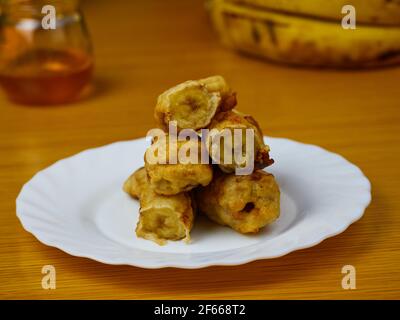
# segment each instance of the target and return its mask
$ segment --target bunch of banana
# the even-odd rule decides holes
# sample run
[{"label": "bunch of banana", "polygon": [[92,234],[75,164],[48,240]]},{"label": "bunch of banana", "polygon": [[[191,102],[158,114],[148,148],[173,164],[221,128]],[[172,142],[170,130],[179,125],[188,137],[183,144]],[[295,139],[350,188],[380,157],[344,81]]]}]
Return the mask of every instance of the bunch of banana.
[{"label": "bunch of banana", "polygon": [[210,0],[209,5],[211,18],[224,44],[240,51],[264,57],[276,61],[300,65],[358,68],[390,65],[400,62],[400,0],[353,0],[353,5],[356,9],[357,19],[356,29],[343,29],[341,21],[344,16],[341,12],[341,5],[348,4],[347,1],[337,0],[238,0]]}]

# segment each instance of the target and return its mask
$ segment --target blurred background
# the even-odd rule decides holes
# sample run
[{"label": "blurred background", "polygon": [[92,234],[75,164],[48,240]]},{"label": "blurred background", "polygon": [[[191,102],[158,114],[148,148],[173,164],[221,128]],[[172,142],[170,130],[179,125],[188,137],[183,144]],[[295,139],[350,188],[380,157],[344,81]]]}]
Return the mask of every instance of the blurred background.
[{"label": "blurred background", "polygon": [[[287,266],[297,262],[297,271],[325,269],[323,252],[331,252],[358,237],[358,243],[366,247],[372,245],[373,234],[380,238],[380,221],[387,221],[386,237],[398,235],[399,222],[392,215],[400,209],[398,188],[400,80],[400,1],[364,0],[353,1],[357,14],[357,29],[343,29],[341,23],[343,1],[310,1],[226,0],[215,1],[193,0],[118,0],[50,1],[59,9],[57,30],[40,30],[37,19],[44,16],[28,4],[42,5],[43,1],[1,1],[0,66],[0,82],[3,89],[0,94],[0,232],[3,236],[2,259],[3,285],[14,292],[14,296],[22,295],[30,287],[28,296],[37,297],[43,294],[29,275],[36,265],[43,265],[49,260],[58,261],[70,288],[78,285],[101,286],[104,290],[103,298],[114,289],[114,283],[107,278],[110,267],[66,255],[54,249],[42,246],[22,229],[15,217],[15,199],[22,185],[34,174],[57,160],[85,149],[117,141],[141,137],[154,126],[153,111],[157,96],[168,88],[189,79],[196,79],[218,74],[225,77],[238,96],[238,110],[252,115],[257,119],[266,135],[284,137],[319,145],[342,155],[359,166],[370,179],[374,190],[373,201],[365,217],[342,236],[325,242],[303,260],[295,253],[275,261],[262,261],[243,266],[240,273],[228,268],[201,270],[193,277],[192,271],[175,271],[184,282],[176,297],[182,297],[196,289],[210,297],[209,292],[219,292],[222,297],[237,297],[243,288],[235,288],[230,279],[246,282],[249,297],[268,297],[281,280],[293,278]],[[165,280],[149,287],[146,279],[138,280],[139,273],[150,276],[151,272],[116,266],[113,271],[130,283],[142,283],[134,290],[128,286],[118,288],[127,296],[143,297],[151,292],[153,298],[167,297],[174,281]],[[306,286],[308,281],[315,280],[322,295],[334,292],[341,294],[334,274],[318,273],[285,284],[285,297],[298,297],[298,288]],[[370,263],[359,269],[361,276],[373,271],[376,278],[365,281],[365,296],[395,282],[383,282],[381,276],[388,273],[387,266]],[[259,279],[269,278],[265,266],[275,271],[276,284],[254,293],[249,289],[258,287]],[[20,262],[18,269],[25,282],[19,288],[7,278],[14,271],[16,258]],[[396,250],[396,242],[377,242],[373,253],[378,260],[382,250]],[[92,273],[91,279],[68,268],[78,262]],[[365,258],[357,254],[358,248],[347,248],[345,255],[355,263]],[[224,286],[210,283],[216,271]],[[172,270],[157,271],[160,277],[171,276]]]}]

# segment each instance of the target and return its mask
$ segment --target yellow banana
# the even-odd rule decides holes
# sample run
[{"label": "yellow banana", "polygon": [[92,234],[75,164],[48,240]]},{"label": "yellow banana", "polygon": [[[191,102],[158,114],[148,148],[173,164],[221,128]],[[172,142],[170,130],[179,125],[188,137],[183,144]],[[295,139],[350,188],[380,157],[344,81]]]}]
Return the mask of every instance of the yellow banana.
[{"label": "yellow banana", "polygon": [[220,1],[213,1],[210,7],[212,20],[223,42],[228,46],[240,51],[260,56],[276,61],[300,65],[344,67],[380,66],[400,63],[400,27],[390,27],[363,25],[357,25],[356,30],[346,30],[342,28],[340,21],[335,22],[285,14],[265,9],[261,10],[235,4],[230,1],[224,0]]},{"label": "yellow banana", "polygon": [[343,16],[342,11],[343,6],[348,5],[353,5],[356,10],[357,22],[371,24],[394,25],[400,25],[400,0],[230,0],[230,2],[244,5],[255,8],[258,7],[276,10],[284,12],[337,20],[341,20]]}]

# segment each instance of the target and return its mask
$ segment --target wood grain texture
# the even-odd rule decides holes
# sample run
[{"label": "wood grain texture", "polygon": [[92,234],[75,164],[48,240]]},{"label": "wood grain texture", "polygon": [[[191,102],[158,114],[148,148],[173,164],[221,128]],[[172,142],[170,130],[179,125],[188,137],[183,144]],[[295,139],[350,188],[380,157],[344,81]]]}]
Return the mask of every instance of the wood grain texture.
[{"label": "wood grain texture", "polygon": [[[95,46],[96,60],[96,90],[90,98],[73,105],[41,108],[13,105],[0,95],[0,299],[22,298],[57,299],[63,298],[130,299],[198,298],[309,299],[322,298],[333,299],[400,298],[400,168],[400,111],[399,68],[371,71],[347,72],[297,69],[274,65],[242,56],[221,47],[208,24],[202,1],[156,0],[147,1],[98,0],[85,3],[85,11]],[[22,228],[15,214],[15,200],[21,187],[33,174],[60,159],[85,149],[121,140],[141,137],[154,125],[152,115],[156,97],[163,90],[184,80],[204,77],[213,74],[222,74],[238,92],[239,109],[256,117],[267,135],[289,138],[318,145],[341,154],[362,169],[372,183],[373,199],[363,218],[343,233],[312,248],[295,252],[277,259],[258,261],[235,267],[213,267],[197,270],[164,269],[148,270],[126,266],[111,266],[72,256],[42,244]],[[347,264],[355,265],[357,272],[357,289],[349,291],[341,289],[341,267]],[[55,265],[57,272],[57,290],[41,289],[41,267],[47,264]]]}]

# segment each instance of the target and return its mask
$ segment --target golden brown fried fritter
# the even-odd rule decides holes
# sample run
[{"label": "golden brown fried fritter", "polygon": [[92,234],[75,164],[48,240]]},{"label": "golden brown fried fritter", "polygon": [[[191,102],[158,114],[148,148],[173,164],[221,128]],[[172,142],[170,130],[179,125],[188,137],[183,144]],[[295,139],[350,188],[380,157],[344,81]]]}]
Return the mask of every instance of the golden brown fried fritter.
[{"label": "golden brown fried fritter", "polygon": [[182,193],[172,196],[163,196],[154,192],[148,181],[146,172],[144,168],[140,168],[128,178],[123,187],[124,191],[136,198],[140,199],[140,214],[138,223],[136,229],[137,236],[148,240],[151,240],[161,245],[165,244],[167,240],[178,240],[183,239],[188,242],[190,241],[190,232],[193,226],[195,213],[193,207],[192,199],[189,193]]},{"label": "golden brown fried fritter", "polygon": [[[150,183],[156,193],[164,195],[172,195],[189,191],[200,185],[205,186],[211,182],[213,173],[211,165],[207,163],[202,165],[201,160],[201,142],[192,140],[169,142],[168,135],[163,144],[156,142],[146,150],[145,157],[145,166]],[[170,148],[177,150],[176,157],[176,164],[171,164],[171,159]],[[166,163],[155,163],[150,159],[154,159],[153,154],[159,159],[165,158]],[[192,159],[189,156],[183,159],[183,155],[187,155],[190,149],[194,150]]]},{"label": "golden brown fried fritter", "polygon": [[159,96],[157,102],[155,109],[155,118],[160,127],[167,131],[170,121],[176,121],[178,130],[191,128],[195,130],[207,127],[216,113],[232,109],[236,104],[236,95],[231,91],[224,78],[220,76],[215,76],[198,80],[190,80],[180,84],[166,91]]},{"label": "golden brown fried fritter", "polygon": [[212,183],[205,187],[196,189],[196,200],[199,210],[204,213],[212,220],[222,225],[226,225],[241,233],[254,233],[277,219],[280,213],[280,191],[273,175],[260,170],[258,170],[249,175],[238,176],[233,174],[215,174]]},{"label": "golden brown fried fritter", "polygon": [[[250,161],[254,161],[254,169],[261,169],[272,164],[274,161],[269,156],[270,147],[264,144],[262,132],[258,124],[253,117],[241,113],[235,110],[223,112],[216,115],[209,126],[210,132],[207,138],[207,144],[211,158],[219,163],[218,165],[223,172],[230,173],[234,172],[238,168],[243,168],[252,165]],[[254,137],[254,144],[249,143],[250,149],[246,148],[246,129],[253,129]],[[243,151],[241,155],[244,162],[240,163],[234,158],[234,151],[236,147]],[[240,130],[242,138],[241,143],[234,138],[234,130]],[[232,138],[222,138],[220,140],[216,137],[220,136],[223,137],[224,133],[230,133],[226,131],[229,130]],[[216,148],[212,148],[211,140],[219,142],[215,145],[219,148],[219,153]],[[228,160],[224,155],[226,151],[232,156]]]}]

